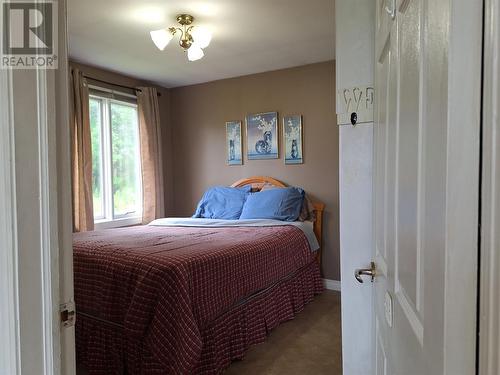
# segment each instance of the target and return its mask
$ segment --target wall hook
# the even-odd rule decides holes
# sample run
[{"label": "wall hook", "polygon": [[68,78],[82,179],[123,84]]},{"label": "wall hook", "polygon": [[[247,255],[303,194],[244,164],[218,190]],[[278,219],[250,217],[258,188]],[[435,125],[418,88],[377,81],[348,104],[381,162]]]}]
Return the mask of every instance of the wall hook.
[{"label": "wall hook", "polygon": [[356,112],[352,112],[350,118],[351,123],[354,127],[356,125],[357,121],[357,114]]}]

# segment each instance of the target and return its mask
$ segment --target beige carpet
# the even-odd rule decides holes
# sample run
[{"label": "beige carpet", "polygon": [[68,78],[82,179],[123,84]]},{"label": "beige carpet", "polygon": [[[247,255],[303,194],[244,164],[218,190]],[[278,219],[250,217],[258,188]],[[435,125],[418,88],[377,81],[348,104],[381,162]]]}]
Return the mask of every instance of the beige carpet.
[{"label": "beige carpet", "polygon": [[[223,375],[342,375],[341,346],[340,297],[339,292],[325,291],[322,295],[318,296],[293,320],[282,324],[272,331],[266,342],[250,348],[243,360],[233,362]],[[77,375],[86,375],[86,371],[78,368]]]},{"label": "beige carpet", "polygon": [[328,375],[342,375],[341,342],[340,304],[340,296],[339,292],[326,291],[303,309],[294,320],[284,323],[272,331],[267,341],[250,349],[242,361],[233,362],[223,375]]}]

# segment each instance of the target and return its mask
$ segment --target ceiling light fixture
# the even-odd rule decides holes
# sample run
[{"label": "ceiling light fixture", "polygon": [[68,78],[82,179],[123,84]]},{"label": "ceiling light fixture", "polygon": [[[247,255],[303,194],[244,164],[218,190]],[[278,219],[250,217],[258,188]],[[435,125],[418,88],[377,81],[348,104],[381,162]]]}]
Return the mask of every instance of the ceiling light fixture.
[{"label": "ceiling light fixture", "polygon": [[209,45],[211,40],[211,34],[209,30],[204,27],[198,26],[193,26],[194,17],[188,14],[182,14],[177,16],[177,21],[182,27],[171,27],[149,32],[155,45],[161,50],[163,50],[173,38],[179,30],[180,34],[179,44],[187,54],[189,61],[195,61],[201,59],[204,55],[203,49]]}]

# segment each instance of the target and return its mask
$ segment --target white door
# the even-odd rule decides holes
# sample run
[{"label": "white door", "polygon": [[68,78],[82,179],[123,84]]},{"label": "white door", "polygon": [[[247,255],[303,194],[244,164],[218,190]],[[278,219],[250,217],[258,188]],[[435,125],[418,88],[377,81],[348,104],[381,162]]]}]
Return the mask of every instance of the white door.
[{"label": "white door", "polygon": [[[461,66],[466,55],[451,46],[461,46],[454,33],[457,14],[448,1],[416,0],[377,0],[376,17],[375,80],[376,101],[374,128],[373,220],[375,277],[373,285],[374,335],[374,374],[474,374],[475,352],[475,323],[478,204],[479,132],[479,97],[480,77],[477,65]],[[474,99],[458,107],[456,98],[461,98],[463,88]],[[463,69],[463,87],[456,84],[456,73]],[[366,282],[371,281],[367,270],[358,276]],[[477,21],[476,12],[469,14],[472,24]],[[455,8],[463,11],[462,2],[458,1]],[[464,37],[462,44],[472,41]],[[480,37],[473,42],[480,45]]]}]

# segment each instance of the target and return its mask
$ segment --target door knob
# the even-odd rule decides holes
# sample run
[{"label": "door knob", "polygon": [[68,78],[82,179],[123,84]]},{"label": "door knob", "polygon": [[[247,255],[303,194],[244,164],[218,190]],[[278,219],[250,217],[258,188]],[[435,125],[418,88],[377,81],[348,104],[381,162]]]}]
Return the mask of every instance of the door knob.
[{"label": "door knob", "polygon": [[363,283],[364,281],[362,277],[360,276],[366,275],[371,277],[371,282],[373,282],[376,275],[376,267],[374,262],[371,262],[370,267],[372,268],[361,269],[357,269],[354,271],[354,275],[356,279],[359,283]]}]

